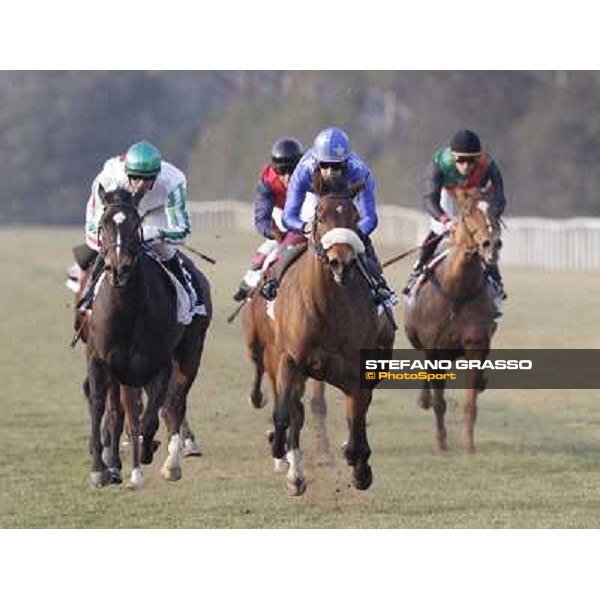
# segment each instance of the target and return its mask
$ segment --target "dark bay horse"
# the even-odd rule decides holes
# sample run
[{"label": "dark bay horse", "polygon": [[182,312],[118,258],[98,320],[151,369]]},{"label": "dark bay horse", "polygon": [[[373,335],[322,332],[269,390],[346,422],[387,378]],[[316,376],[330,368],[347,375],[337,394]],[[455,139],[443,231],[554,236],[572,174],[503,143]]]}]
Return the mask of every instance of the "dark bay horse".
[{"label": "dark bay horse", "polygon": [[[114,425],[114,420],[118,419],[119,405],[124,405],[125,402],[134,402],[143,409],[142,388],[129,388],[120,385],[120,389],[110,387],[107,398],[108,406],[102,428],[102,440],[105,464],[113,464],[110,455],[112,449],[111,430]],[[183,418],[181,429],[181,435],[183,443],[183,455],[193,457],[202,455],[196,436],[188,422],[187,416]],[[76,310],[74,328],[83,343],[87,343],[89,314]],[[75,294],[75,306],[81,300],[91,275],[92,265],[87,270],[82,271],[79,282],[79,289]],[[121,483],[119,470],[110,469],[112,483]],[[89,401],[89,383],[86,377],[83,386],[84,394]],[[154,444],[157,449],[161,442],[155,441]],[[132,432],[127,431],[129,440]],[[71,345],[76,344],[76,337]]]},{"label": "dark bay horse", "polygon": [[[481,195],[475,190],[457,190],[458,223],[450,236],[450,247],[448,255],[434,267],[430,276],[419,287],[415,286],[410,296],[405,298],[404,313],[406,335],[414,348],[424,350],[427,360],[454,359],[463,356],[467,359],[484,360],[489,353],[492,337],[496,329],[496,311],[493,299],[493,292],[487,281],[483,263],[494,264],[497,260],[501,245],[499,224],[489,216],[487,203],[480,201]],[[475,452],[474,437],[474,428],[477,412],[477,394],[485,389],[485,379],[481,371],[470,371],[468,375],[464,398],[465,450],[470,453]],[[430,384],[425,382],[418,402],[425,409],[431,408],[433,386],[433,404],[437,429],[436,434],[437,448],[442,451],[447,449],[447,435],[444,420],[446,405],[444,398],[444,380],[436,380]]]},{"label": "dark bay horse", "polygon": [[[131,435],[133,466],[130,487],[137,488],[143,484],[140,462],[150,463],[155,449],[153,439],[159,424],[158,413],[162,405],[169,436],[168,457],[160,472],[168,480],[180,479],[182,445],[180,431],[185,414],[187,395],[198,371],[211,315],[210,287],[206,279],[187,258],[182,257],[207,310],[205,316],[195,315],[187,326],[178,322],[174,288],[163,266],[144,251],[140,218],[135,197],[130,192],[121,189],[108,193],[100,188],[99,194],[105,208],[100,224],[101,252],[105,265],[105,275],[99,286],[87,327],[87,350],[89,396],[91,423],[92,483],[99,486],[111,482],[111,471],[120,473],[119,440],[123,427],[123,416],[127,418]],[[107,401],[107,392],[112,413],[111,452],[103,455],[110,458],[113,464],[106,465],[103,460],[100,428]],[[140,388],[144,388],[149,398],[140,424],[137,410]],[[140,432],[142,436],[141,457],[139,440]]]},{"label": "dark bay horse", "polygon": [[[288,491],[294,495],[301,495],[306,489],[300,450],[300,434],[304,421],[304,407],[301,401],[307,377],[331,384],[343,392],[349,435],[344,451],[348,464],[353,467],[353,485],[360,490],[368,489],[372,482],[372,472],[369,463],[370,450],[366,430],[366,416],[373,390],[362,390],[360,386],[360,349],[378,347],[378,316],[369,285],[358,270],[357,257],[365,251],[357,229],[359,217],[353,198],[362,188],[361,184],[349,187],[337,188],[317,177],[313,183],[313,188],[319,198],[307,251],[290,266],[280,285],[275,311],[274,344],[267,346],[265,366],[275,373],[276,391],[273,413],[274,432],[271,440],[272,454],[277,460],[286,457],[290,465],[287,474]],[[393,346],[393,330],[386,342]]]}]

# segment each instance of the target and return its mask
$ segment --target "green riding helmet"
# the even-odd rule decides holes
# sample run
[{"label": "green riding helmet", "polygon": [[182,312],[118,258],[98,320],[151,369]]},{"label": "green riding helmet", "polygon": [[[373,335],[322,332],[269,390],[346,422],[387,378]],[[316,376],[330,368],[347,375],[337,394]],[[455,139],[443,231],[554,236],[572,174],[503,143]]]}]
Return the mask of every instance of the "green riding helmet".
[{"label": "green riding helmet", "polygon": [[127,151],[125,159],[125,170],[127,175],[148,178],[152,178],[157,176],[161,169],[161,157],[160,153],[156,147],[147,141],[143,140],[132,145]]}]

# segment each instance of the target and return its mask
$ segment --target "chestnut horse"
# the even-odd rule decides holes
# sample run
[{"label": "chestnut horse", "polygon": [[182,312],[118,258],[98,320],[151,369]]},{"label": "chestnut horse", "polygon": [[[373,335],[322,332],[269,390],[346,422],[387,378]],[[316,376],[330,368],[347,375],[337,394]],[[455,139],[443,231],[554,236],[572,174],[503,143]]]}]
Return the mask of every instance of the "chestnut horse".
[{"label": "chestnut horse", "polygon": [[[192,276],[194,288],[199,291],[207,310],[205,316],[195,315],[187,326],[178,322],[174,287],[163,266],[147,254],[144,249],[136,198],[130,192],[120,189],[106,194],[101,187],[99,194],[105,208],[100,224],[101,238],[100,252],[105,262],[105,275],[99,286],[87,327],[87,351],[89,396],[91,423],[92,483],[101,487],[120,474],[119,441],[123,426],[123,410],[127,419],[131,436],[133,468],[130,484],[135,489],[143,484],[140,462],[149,463],[156,447],[153,441],[158,425],[158,411],[165,404],[164,416],[169,436],[168,457],[160,472],[168,480],[180,479],[182,446],[180,431],[185,414],[187,395],[198,371],[211,314],[210,287],[206,279],[186,257],[186,267]],[[100,428],[106,405],[107,392],[110,392],[111,451],[103,454]],[[139,388],[144,388],[149,398],[140,424],[138,414]],[[112,464],[106,466],[102,456],[111,458]],[[139,439],[140,431],[142,436],[141,458]]]},{"label": "chestnut horse", "polygon": [[[275,378],[276,370],[276,358],[274,352],[274,321],[267,313],[267,302],[261,294],[253,293],[247,300],[242,312],[242,321],[248,354],[255,368],[254,378],[249,400],[252,406],[258,409],[263,408],[267,403],[267,399],[262,389],[263,376],[266,371],[271,381],[273,397],[277,395]],[[321,381],[311,380],[310,387],[310,404],[316,440],[316,462],[320,465],[332,465],[334,461],[327,432],[326,421],[327,407],[325,401],[325,384]],[[287,461],[275,458],[275,471],[280,472],[286,472],[288,466]]]},{"label": "chestnut horse", "polygon": [[[486,277],[484,265],[496,263],[501,245],[499,223],[489,216],[488,203],[481,201],[479,190],[456,190],[458,216],[456,227],[450,234],[448,254],[441,262],[437,262],[421,285],[415,285],[410,295],[405,297],[404,314],[406,335],[414,348],[424,350],[427,360],[454,359],[463,356],[467,359],[484,360],[489,353],[492,337],[496,329],[494,295]],[[464,392],[464,449],[471,454],[475,451],[474,428],[477,412],[477,394],[485,390],[485,379],[481,371],[475,370],[467,374],[467,387]],[[446,405],[444,398],[444,380],[436,380],[431,383],[424,382],[418,403],[425,409],[431,408],[433,386],[433,405],[437,427],[436,436],[437,446],[440,451],[447,450],[447,435],[444,420]]]},{"label": "chestnut horse", "polygon": [[[265,365],[276,387],[273,415],[274,430],[271,440],[272,454],[275,459],[287,458],[289,465],[287,476],[288,491],[293,495],[301,495],[306,488],[300,449],[300,434],[304,421],[304,407],[301,401],[307,377],[331,384],[343,392],[349,435],[344,451],[348,464],[353,467],[353,485],[360,490],[368,489],[372,482],[372,472],[369,463],[370,450],[366,429],[366,415],[372,396],[372,389],[361,389],[360,374],[360,349],[378,347],[378,316],[369,284],[360,272],[357,262],[364,249],[358,230],[359,213],[352,199],[362,189],[363,185],[337,187],[316,176],[312,184],[318,199],[307,251],[290,266],[281,281],[275,308],[274,339],[265,348]],[[386,343],[392,348],[394,335],[392,329]]]}]

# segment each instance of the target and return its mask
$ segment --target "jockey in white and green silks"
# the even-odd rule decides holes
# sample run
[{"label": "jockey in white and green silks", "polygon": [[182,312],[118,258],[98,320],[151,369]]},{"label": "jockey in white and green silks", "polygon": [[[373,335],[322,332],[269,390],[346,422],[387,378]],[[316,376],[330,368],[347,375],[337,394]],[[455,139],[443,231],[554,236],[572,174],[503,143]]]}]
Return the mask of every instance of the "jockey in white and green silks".
[{"label": "jockey in white and green silks", "polygon": [[[107,192],[121,187],[142,196],[137,210],[142,218],[143,239],[189,292],[189,287],[176,250],[176,245],[184,242],[191,232],[191,220],[186,205],[187,192],[185,175],[177,168],[161,158],[159,151],[148,141],[141,141],[132,145],[125,154],[108,159],[94,181],[86,209],[85,241],[88,248],[77,247],[74,252],[79,265],[82,269],[86,269],[96,260],[97,268],[101,268],[97,260],[99,248],[98,227],[104,208],[98,194],[100,184]],[[80,309],[88,307],[91,300],[89,293]]]}]

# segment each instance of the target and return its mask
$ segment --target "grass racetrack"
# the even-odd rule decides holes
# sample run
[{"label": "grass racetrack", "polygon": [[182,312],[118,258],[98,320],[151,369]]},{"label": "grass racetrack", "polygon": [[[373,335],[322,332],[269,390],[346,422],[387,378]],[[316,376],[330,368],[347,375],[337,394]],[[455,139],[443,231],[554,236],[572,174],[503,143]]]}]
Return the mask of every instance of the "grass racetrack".
[{"label": "grass racetrack", "polygon": [[[434,415],[417,407],[415,391],[377,390],[368,416],[374,484],[364,493],[349,487],[350,471],[338,450],[347,435],[339,393],[328,388],[329,434],[336,457],[335,467],[316,467],[311,451],[314,446],[309,407],[303,437],[308,488],[303,498],[288,498],[283,476],[274,474],[264,433],[270,423],[270,404],[258,412],[247,403],[252,368],[245,355],[240,322],[228,325],[225,319],[234,307],[231,298],[259,240],[257,236],[197,230],[191,245],[217,259],[217,266],[196,262],[211,280],[215,309],[200,375],[189,398],[188,417],[202,445],[204,457],[184,459],[182,481],[167,484],[157,472],[165,456],[164,427],[159,431],[163,443],[153,465],[144,468],[145,488],[132,493],[123,486],[93,489],[88,484],[90,461],[87,449],[89,418],[80,386],[84,376],[84,347],[68,348],[72,333],[72,294],[63,286],[64,270],[71,260],[70,247],[83,239],[80,229],[5,229],[0,231],[1,331],[0,365],[2,378],[0,432],[0,527],[103,528],[121,527],[148,528],[210,527],[214,528],[337,527],[600,527],[600,392],[596,390],[489,390],[480,397],[476,433],[477,455],[465,456],[461,447],[462,419],[460,394],[451,394],[447,419],[450,451],[444,457],[434,453]],[[509,299],[493,345],[498,348],[594,348],[599,341],[598,305],[600,274],[547,273],[507,267],[504,272]],[[387,270],[388,281],[401,290],[411,258]],[[402,251],[406,245],[378,249],[384,258]],[[129,452],[123,450],[124,477],[130,476]],[[401,327],[395,347],[408,347]],[[396,318],[402,322],[401,307]]]}]

